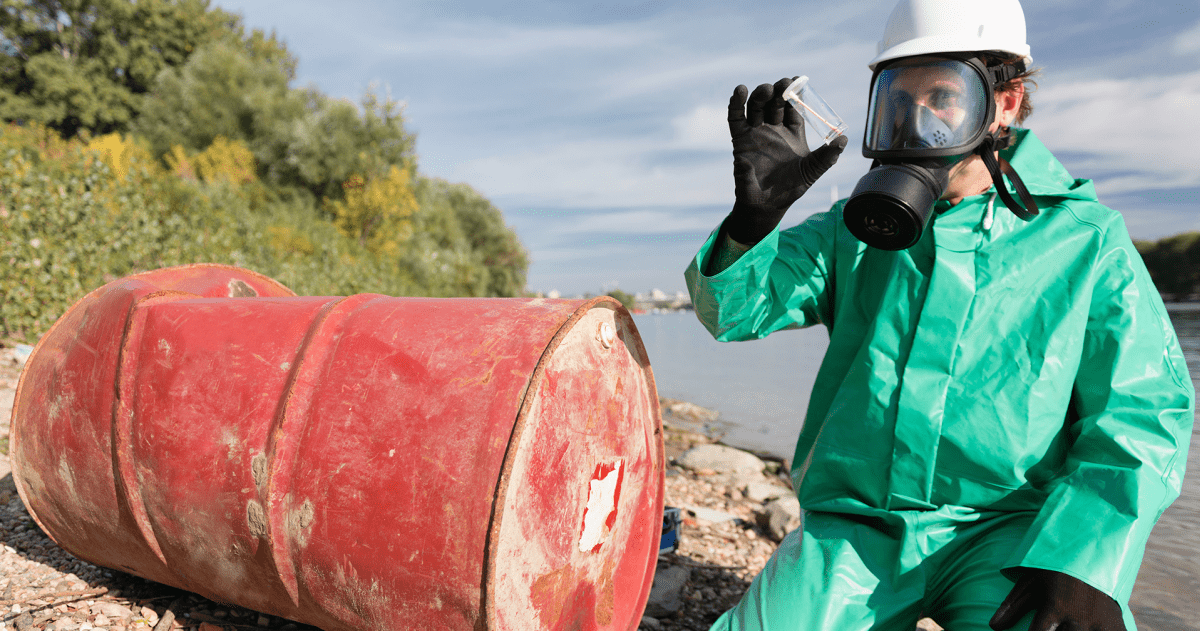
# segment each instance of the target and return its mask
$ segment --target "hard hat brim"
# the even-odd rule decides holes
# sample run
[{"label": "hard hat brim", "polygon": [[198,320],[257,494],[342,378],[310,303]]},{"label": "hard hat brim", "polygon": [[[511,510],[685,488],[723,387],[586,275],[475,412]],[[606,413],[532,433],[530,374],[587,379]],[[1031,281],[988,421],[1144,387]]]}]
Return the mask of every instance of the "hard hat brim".
[{"label": "hard hat brim", "polygon": [[968,53],[988,51],[999,51],[1023,57],[1027,68],[1032,64],[1029,45],[1014,47],[1011,42],[1002,42],[983,38],[961,37],[938,35],[913,39],[902,42],[883,51],[868,64],[871,71],[875,70],[878,64],[897,58],[933,54],[956,53]]},{"label": "hard hat brim", "polygon": [[1015,48],[1011,42],[1003,42],[977,37],[959,37],[944,35],[935,35],[901,42],[877,55],[868,65],[872,71],[884,61],[899,59],[903,56],[932,55],[948,53],[976,53],[993,50],[1020,56],[1025,59],[1025,67],[1031,66],[1033,61],[1028,44]]}]

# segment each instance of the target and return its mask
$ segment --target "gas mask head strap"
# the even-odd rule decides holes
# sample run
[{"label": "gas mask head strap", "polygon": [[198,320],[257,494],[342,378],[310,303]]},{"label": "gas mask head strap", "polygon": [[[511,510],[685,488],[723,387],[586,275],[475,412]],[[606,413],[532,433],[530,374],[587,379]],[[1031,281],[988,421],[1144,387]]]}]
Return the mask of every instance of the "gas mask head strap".
[{"label": "gas mask head strap", "polygon": [[[986,66],[992,82],[992,88],[995,89],[1007,83],[1021,74],[1025,72],[1026,68],[1023,59],[1012,63],[1003,63]],[[986,64],[986,60],[982,60]]]},{"label": "gas mask head strap", "polygon": [[[1003,170],[995,155],[996,150],[1008,145],[1009,135],[1005,134],[1003,139],[998,138],[996,133],[989,133],[976,151],[980,155],[990,174],[994,185],[1003,202],[1016,216],[1025,221],[1029,221],[1039,214],[1039,209],[1034,199],[1016,172],[1010,168]],[[1021,200],[1021,204],[1017,202],[1008,191],[1003,178],[1002,172],[1008,176]]]},{"label": "gas mask head strap", "polygon": [[[995,152],[1007,148],[1011,143],[1011,133],[1006,127],[998,132],[989,133],[975,152],[980,154],[987,168],[999,195],[1004,203],[1016,216],[1025,221],[1029,221],[1039,214],[1039,208],[1018,174],[1010,168],[1004,169],[995,156]],[[991,89],[995,90],[1022,74],[1026,69],[1023,59],[1012,63],[1002,63],[986,66],[992,82]],[[1007,174],[1022,203],[1017,202],[1008,191],[1003,178],[1003,174]]]}]

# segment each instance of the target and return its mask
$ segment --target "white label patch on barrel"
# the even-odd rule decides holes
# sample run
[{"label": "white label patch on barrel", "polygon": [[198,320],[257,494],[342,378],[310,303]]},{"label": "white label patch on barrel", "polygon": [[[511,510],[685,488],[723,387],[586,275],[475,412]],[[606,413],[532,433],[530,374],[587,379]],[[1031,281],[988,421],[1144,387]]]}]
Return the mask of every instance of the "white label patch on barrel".
[{"label": "white label patch on barrel", "polygon": [[621,461],[617,460],[608,472],[601,477],[591,479],[589,483],[589,493],[583,521],[583,530],[579,544],[579,551],[584,552],[596,550],[604,538],[609,525],[610,518],[616,509],[618,483],[620,478]]}]

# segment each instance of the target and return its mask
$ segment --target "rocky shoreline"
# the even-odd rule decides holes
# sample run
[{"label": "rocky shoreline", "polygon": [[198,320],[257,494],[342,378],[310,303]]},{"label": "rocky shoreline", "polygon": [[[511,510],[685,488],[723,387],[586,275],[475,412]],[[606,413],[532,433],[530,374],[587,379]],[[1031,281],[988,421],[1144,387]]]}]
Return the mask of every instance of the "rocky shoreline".
[{"label": "rocky shoreline", "polygon": [[736,604],[776,548],[784,533],[799,525],[799,504],[792,493],[786,462],[766,456],[762,457],[721,444],[704,430],[716,417],[716,413],[685,402],[662,399],[667,464],[665,486],[666,505],[681,508],[682,518],[677,551],[660,555],[653,590],[640,629],[706,630],[719,615]]},{"label": "rocky shoreline", "polygon": [[[799,524],[799,507],[790,488],[786,463],[722,445],[705,431],[717,413],[684,402],[662,399],[667,461],[665,488],[666,505],[681,508],[678,550],[660,555],[651,599],[639,629],[704,630],[722,613],[737,602],[773,552],[784,533]],[[0,349],[0,629],[70,631],[96,629],[135,631],[266,629],[312,630],[316,628],[237,607],[210,601],[200,596],[78,560],[54,544],[29,517],[13,485],[7,455],[8,422],[19,371],[7,349]]]}]

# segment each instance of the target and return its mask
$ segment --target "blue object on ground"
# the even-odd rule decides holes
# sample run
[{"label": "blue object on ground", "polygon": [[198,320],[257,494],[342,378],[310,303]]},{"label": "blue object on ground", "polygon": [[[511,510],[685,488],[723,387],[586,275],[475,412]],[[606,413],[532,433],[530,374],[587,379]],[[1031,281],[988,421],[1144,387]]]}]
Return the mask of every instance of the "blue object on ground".
[{"label": "blue object on ground", "polygon": [[664,507],[662,534],[660,542],[659,554],[674,552],[678,546],[678,538],[679,528],[681,521],[681,509],[673,507]]}]

